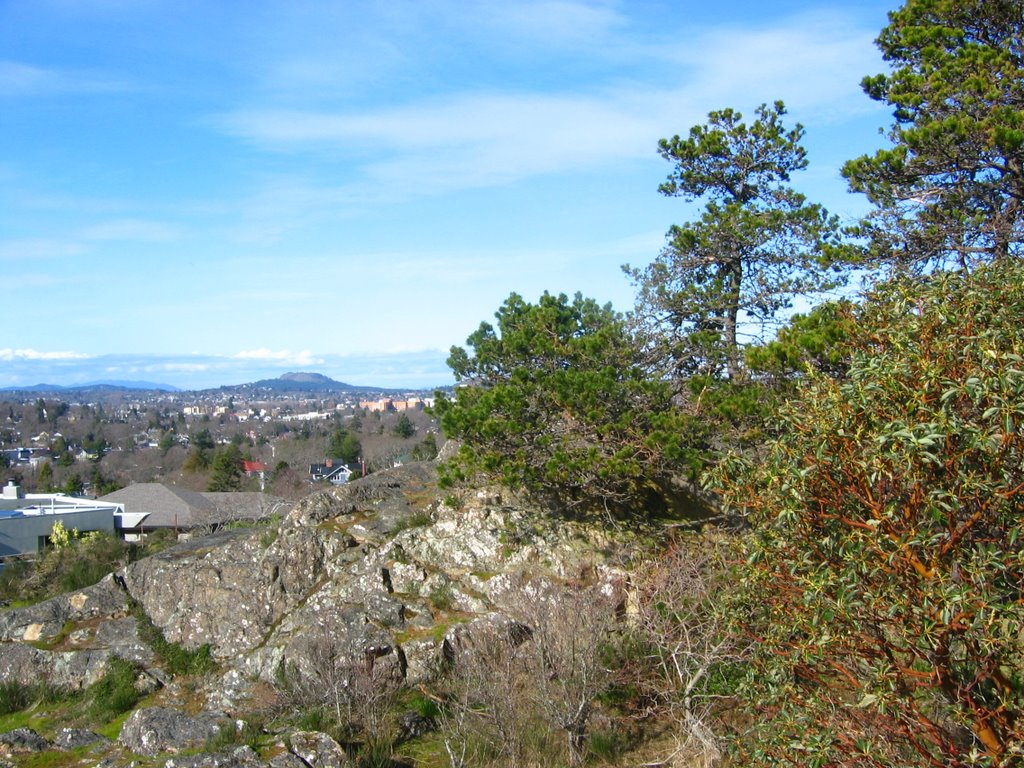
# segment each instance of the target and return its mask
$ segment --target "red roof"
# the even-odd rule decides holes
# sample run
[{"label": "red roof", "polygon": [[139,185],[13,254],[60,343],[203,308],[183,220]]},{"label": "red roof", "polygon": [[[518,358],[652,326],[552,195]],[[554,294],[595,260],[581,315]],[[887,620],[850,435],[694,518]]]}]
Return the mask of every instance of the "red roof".
[{"label": "red roof", "polygon": [[242,461],[244,473],[263,472],[268,471],[268,466],[259,462],[253,461]]}]

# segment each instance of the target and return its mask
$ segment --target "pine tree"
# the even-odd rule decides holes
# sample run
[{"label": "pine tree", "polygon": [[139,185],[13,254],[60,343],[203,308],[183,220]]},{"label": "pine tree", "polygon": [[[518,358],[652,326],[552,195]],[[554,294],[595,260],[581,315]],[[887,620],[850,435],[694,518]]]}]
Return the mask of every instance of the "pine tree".
[{"label": "pine tree", "polygon": [[876,262],[924,268],[931,263],[968,265],[980,260],[1020,255],[1024,238],[1024,51],[1024,4],[1019,0],[910,0],[892,14],[876,43],[893,71],[864,79],[863,88],[871,98],[892,105],[895,120],[889,135],[893,146],[848,162],[843,171],[854,191],[863,192],[877,207],[859,230],[870,239],[872,256]]}]

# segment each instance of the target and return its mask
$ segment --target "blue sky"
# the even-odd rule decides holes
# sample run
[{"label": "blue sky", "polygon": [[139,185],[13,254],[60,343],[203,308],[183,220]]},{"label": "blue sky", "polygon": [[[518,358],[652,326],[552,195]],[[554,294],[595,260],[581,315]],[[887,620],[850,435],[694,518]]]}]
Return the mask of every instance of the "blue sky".
[{"label": "blue sky", "polygon": [[628,311],[634,292],[620,265],[645,265],[657,255],[669,225],[691,218],[695,209],[655,191],[670,169],[656,152],[658,138],[684,133],[712,110],[731,106],[751,116],[756,105],[781,98],[805,128],[811,166],[793,184],[846,219],[864,211],[864,200],[848,194],[838,171],[843,161],[878,147],[887,112],[860,92],[860,79],[885,69],[873,42],[894,3],[797,0],[774,2],[600,0],[0,0],[0,261],[5,319],[0,328],[0,386],[132,378],[198,389],[309,369],[354,384],[423,388],[452,381],[443,360],[515,290],[530,301],[546,291],[584,294]]}]

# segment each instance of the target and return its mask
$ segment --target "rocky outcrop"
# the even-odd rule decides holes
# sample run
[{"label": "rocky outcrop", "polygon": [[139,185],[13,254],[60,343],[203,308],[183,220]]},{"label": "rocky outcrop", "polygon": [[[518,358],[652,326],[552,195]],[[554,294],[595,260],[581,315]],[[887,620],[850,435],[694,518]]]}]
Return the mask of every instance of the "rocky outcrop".
[{"label": "rocky outcrop", "polygon": [[9,754],[24,753],[33,753],[43,751],[51,747],[50,742],[29,728],[19,728],[12,731],[0,734],[0,747]]},{"label": "rocky outcrop", "polygon": [[174,753],[202,746],[207,740],[217,736],[222,727],[223,714],[204,713],[196,717],[190,717],[177,710],[163,707],[150,707],[135,710],[125,722],[118,739],[119,743],[133,753],[151,757],[164,753]]},{"label": "rocky outcrop", "polygon": [[48,642],[61,635],[68,622],[79,623],[94,620],[112,619],[127,616],[128,604],[125,592],[119,586],[112,575],[108,575],[96,585],[27,607],[11,609],[0,614],[0,641]]},{"label": "rocky outcrop", "polygon": [[299,732],[292,734],[290,740],[290,752],[308,766],[313,766],[317,768],[348,768],[353,765],[343,749],[336,741],[326,734],[315,732]]},{"label": "rocky outcrop", "polygon": [[0,655],[0,680],[17,682],[26,685],[42,682],[75,690],[89,686],[101,678],[106,671],[111,651],[90,649],[81,651],[55,652],[38,649],[30,645],[21,643],[10,643],[3,646]]},{"label": "rocky outcrop", "polygon": [[[529,633],[515,618],[517,607],[544,597],[545,584],[580,579],[601,581],[610,593],[622,589],[623,574],[602,561],[613,546],[582,526],[545,524],[513,500],[491,491],[438,499],[434,466],[415,464],[315,493],[296,506],[275,529],[235,529],[181,544],[133,564],[94,587],[41,604],[0,613],[0,680],[46,680],[82,688],[101,677],[112,654],[135,661],[162,679],[159,660],[140,638],[131,607],[138,605],[168,640],[192,649],[207,644],[221,667],[220,677],[189,693],[188,704],[169,687],[126,720],[117,745],[126,752],[150,757],[199,748],[249,702],[258,686],[278,685],[282,679],[316,679],[329,655],[332,664],[369,665],[411,685],[431,679],[458,644],[473,643],[474,633]],[[279,767],[349,765],[344,750],[324,734],[291,733],[267,764]],[[262,764],[253,751],[243,748],[210,755],[174,756],[167,766],[253,766]],[[417,721],[410,732],[428,725]]]}]

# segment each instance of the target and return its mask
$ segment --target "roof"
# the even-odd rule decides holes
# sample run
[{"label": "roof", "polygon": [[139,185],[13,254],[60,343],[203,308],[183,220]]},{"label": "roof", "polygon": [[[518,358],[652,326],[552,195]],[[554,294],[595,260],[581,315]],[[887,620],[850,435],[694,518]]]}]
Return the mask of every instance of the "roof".
[{"label": "roof", "polygon": [[150,512],[144,524],[144,528],[187,528],[243,519],[257,519],[282,509],[283,502],[279,498],[256,492],[216,493],[202,493],[157,483],[137,483],[102,497],[101,500],[123,503],[126,512],[133,513]]},{"label": "roof", "polygon": [[71,512],[103,510],[115,513],[124,511],[122,507],[118,507],[116,501],[112,503],[106,500],[95,500],[60,494],[29,494],[19,497],[0,497],[0,511],[6,518],[19,515],[58,514]]},{"label": "roof", "polygon": [[243,460],[242,464],[244,473],[260,472],[264,472],[268,471],[269,467],[261,462]]},{"label": "roof", "polygon": [[339,476],[348,477],[354,470],[346,464],[336,460],[334,461],[329,460],[325,463],[311,464],[309,474],[315,479],[323,479],[330,480]]},{"label": "roof", "polygon": [[157,483],[137,483],[101,497],[101,500],[123,503],[127,512],[148,512],[149,516],[145,522],[145,528],[158,527],[189,527],[206,524],[214,514],[214,505],[200,493]]}]

